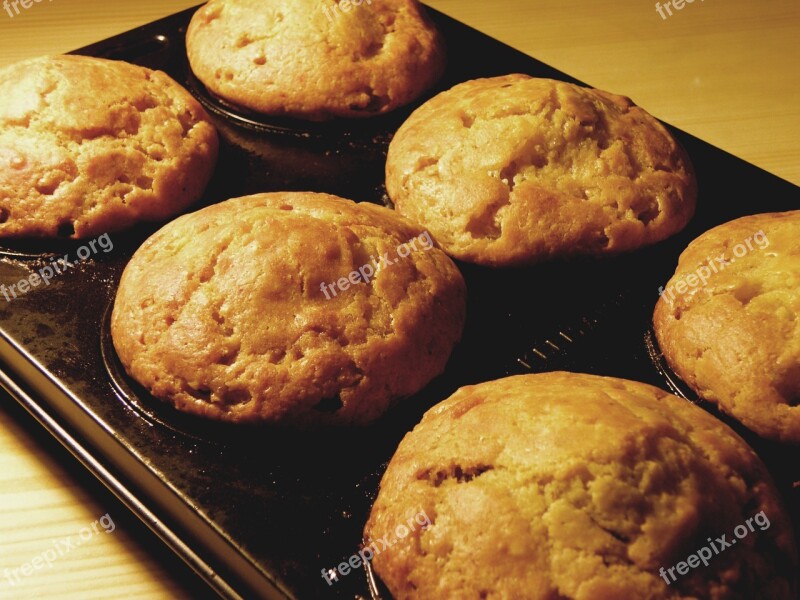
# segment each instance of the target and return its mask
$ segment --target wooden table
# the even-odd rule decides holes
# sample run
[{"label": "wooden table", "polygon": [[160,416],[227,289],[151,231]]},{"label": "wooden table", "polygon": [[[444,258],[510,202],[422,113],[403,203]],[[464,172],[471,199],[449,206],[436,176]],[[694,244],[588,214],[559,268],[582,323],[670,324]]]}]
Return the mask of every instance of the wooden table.
[{"label": "wooden table", "polygon": [[[712,0],[689,3],[662,18],[650,0],[603,2],[592,0],[431,0],[429,4],[594,86],[630,96],[655,115],[796,184],[800,184],[800,46],[800,4],[795,0]],[[0,598],[203,598],[209,594],[113,497],[79,467],[4,395],[0,399]],[[193,5],[193,0],[139,0],[129,3],[94,0],[39,0],[12,18],[0,7],[0,65],[41,54],[67,51]],[[13,570],[52,549],[64,548],[57,541],[69,536],[76,541],[85,527],[93,534],[81,546],[69,549],[54,562],[14,581]],[[108,513],[116,528],[110,535],[93,523]]]}]

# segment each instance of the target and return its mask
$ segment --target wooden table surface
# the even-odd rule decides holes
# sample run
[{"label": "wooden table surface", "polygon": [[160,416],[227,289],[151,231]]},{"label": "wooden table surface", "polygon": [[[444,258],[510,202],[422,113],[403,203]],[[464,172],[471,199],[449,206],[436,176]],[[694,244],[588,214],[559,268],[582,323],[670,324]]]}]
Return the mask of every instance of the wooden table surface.
[{"label": "wooden table surface", "polygon": [[[649,0],[618,0],[610,3],[593,0],[430,0],[428,4],[592,85],[626,95],[658,117],[794,183],[800,185],[800,45],[800,4],[795,0],[711,0],[688,3],[663,19]],[[100,485],[87,474],[20,409],[3,394],[0,407],[0,598],[202,598],[210,595],[178,561]],[[190,0],[139,0],[127,3],[96,0],[26,0],[13,17],[0,7],[0,66],[31,56],[71,50],[196,4]]]}]

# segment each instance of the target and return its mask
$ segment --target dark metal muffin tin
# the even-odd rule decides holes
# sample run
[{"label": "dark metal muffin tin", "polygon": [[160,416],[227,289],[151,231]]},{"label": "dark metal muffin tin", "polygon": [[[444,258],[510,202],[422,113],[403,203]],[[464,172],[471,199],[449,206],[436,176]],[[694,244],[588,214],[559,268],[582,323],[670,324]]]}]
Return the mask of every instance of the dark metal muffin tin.
[{"label": "dark metal muffin tin", "polygon": [[[144,226],[113,236],[114,250],[97,255],[10,303],[0,296],[0,358],[3,362],[2,384],[44,425],[222,595],[228,597],[352,598],[371,594],[361,569],[328,586],[321,573],[356,554],[365,522],[385,465],[405,432],[411,429],[425,410],[461,386],[513,374],[562,369],[629,378],[672,389],[694,400],[662,363],[649,330],[658,288],[672,275],[679,253],[691,239],[713,226],[746,214],[800,208],[799,188],[680,131],[674,131],[694,162],[700,186],[698,213],[684,232],[659,245],[617,258],[553,263],[526,269],[494,270],[460,264],[469,289],[468,319],[462,343],[457,348],[445,374],[367,430],[302,433],[209,423],[180,414],[152,398],[123,373],[110,342],[107,319],[120,275],[131,254],[157,226]],[[241,114],[210,96],[189,71],[183,44],[192,9],[76,51],[83,54],[124,60],[167,71],[205,104],[220,129],[222,144],[218,168],[200,206],[248,193],[278,190],[328,191],[360,201],[387,203],[382,179],[386,149],[393,132],[414,107],[372,120],[316,125]],[[450,65],[436,92],[468,79],[516,72],[571,81],[575,80],[437,12],[430,12],[448,42]],[[725,417],[721,417],[748,440],[767,463],[798,523],[800,516],[800,490],[791,485],[800,479],[800,449],[762,441]],[[74,256],[80,243],[18,242],[0,248],[0,283],[12,284],[64,253]]]}]

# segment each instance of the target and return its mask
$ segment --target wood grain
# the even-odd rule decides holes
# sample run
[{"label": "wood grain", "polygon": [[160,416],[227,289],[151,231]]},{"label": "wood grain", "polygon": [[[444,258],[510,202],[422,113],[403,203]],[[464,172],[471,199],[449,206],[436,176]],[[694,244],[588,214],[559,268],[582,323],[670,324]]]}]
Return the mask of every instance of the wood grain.
[{"label": "wood grain", "polygon": [[[433,0],[428,4],[592,85],[629,96],[657,116],[794,183],[800,185],[800,68],[800,4],[795,0],[774,0],[759,3],[748,0],[710,0],[688,4],[667,19],[661,19],[650,0],[599,2],[595,0]],[[86,474],[15,407],[5,395],[0,395],[0,598],[196,598],[208,595],[141,525],[125,515],[125,509]],[[31,56],[68,51],[196,4],[193,0],[140,0],[131,3],[90,0],[44,0],[10,18],[0,7],[0,66]],[[55,539],[79,536],[80,531],[108,512],[117,527],[112,534],[101,532],[13,586],[4,575],[52,548]]]}]

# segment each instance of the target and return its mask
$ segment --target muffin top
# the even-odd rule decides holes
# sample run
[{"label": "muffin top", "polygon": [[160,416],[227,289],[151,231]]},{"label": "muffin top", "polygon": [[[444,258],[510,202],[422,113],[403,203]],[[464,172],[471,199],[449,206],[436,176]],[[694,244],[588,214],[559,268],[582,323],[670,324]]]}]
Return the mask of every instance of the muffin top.
[{"label": "muffin top", "polygon": [[176,219],[152,236],[135,254],[122,275],[112,315],[112,334],[115,348],[128,373],[156,396],[185,411],[225,421],[275,422],[295,425],[368,423],[380,416],[394,400],[417,392],[442,370],[454,345],[460,337],[465,317],[465,284],[457,268],[424,231],[383,206],[356,203],[333,196],[300,192],[263,194],[233,199]]},{"label": "muffin top", "polygon": [[197,101],[166,74],[123,62],[69,55],[28,60],[0,69],[0,204],[0,237],[45,237],[84,238],[125,228],[139,221],[161,220],[180,212],[201,195],[213,171],[218,145],[216,130]]},{"label": "muffin top", "polygon": [[675,274],[664,288],[654,313],[654,329],[662,351],[672,369],[703,398],[713,402],[761,436],[785,442],[800,444],[800,324],[796,316],[800,313],[800,210],[747,216],[713,228],[694,240],[681,255]]},{"label": "muffin top", "polygon": [[390,145],[386,169],[387,189],[399,212],[425,225],[452,257],[489,266],[527,265],[554,257],[609,254],[631,250],[663,239],[683,228],[695,212],[696,184],[688,157],[667,130],[654,118],[625,97],[553,80],[515,74],[465,82],[433,98],[417,109],[398,131]]},{"label": "muffin top", "polygon": [[194,15],[187,33],[187,51],[193,71],[212,93],[240,107],[262,113],[291,116],[311,120],[325,120],[337,117],[364,117],[385,113],[410,102],[434,84],[442,74],[446,60],[443,41],[417,0],[365,0],[361,2],[335,2],[331,0],[211,0]]},{"label": "muffin top", "polygon": [[[372,564],[395,598],[502,598],[609,600],[624,598],[795,598],[797,561],[791,527],[765,468],[753,451],[726,426],[689,402],[642,383],[582,374],[555,372],[511,377],[463,388],[428,411],[415,429],[404,438],[388,466],[364,533],[366,538],[387,540],[389,547],[376,554]],[[710,560],[668,584],[659,574],[725,533],[729,541],[735,528],[762,511],[769,521]],[[430,524],[406,533],[398,527],[413,515],[425,513]]]}]

